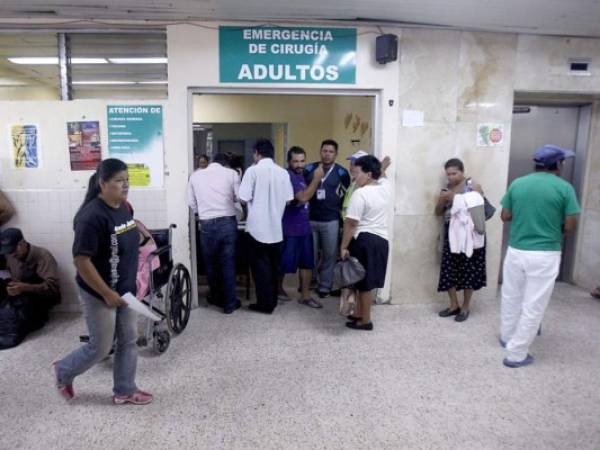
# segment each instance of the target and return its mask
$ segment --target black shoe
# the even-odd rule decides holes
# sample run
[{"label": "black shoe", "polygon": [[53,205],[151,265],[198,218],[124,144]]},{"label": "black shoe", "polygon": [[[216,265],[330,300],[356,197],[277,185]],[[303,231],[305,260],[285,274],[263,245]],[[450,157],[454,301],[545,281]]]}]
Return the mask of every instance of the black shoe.
[{"label": "black shoe", "polygon": [[458,315],[460,312],[460,308],[459,308],[452,310],[450,308],[446,308],[438,313],[439,316],[442,317],[446,317]]},{"label": "black shoe", "polygon": [[469,311],[460,311],[456,316],[454,320],[457,322],[463,322],[467,320],[469,316]]},{"label": "black shoe", "polygon": [[322,299],[330,296],[330,292],[324,291],[318,291],[318,297]]},{"label": "black shoe", "polygon": [[272,314],[274,309],[269,309],[259,305],[255,303],[256,304],[251,304],[248,306],[250,311],[258,312],[266,314]]},{"label": "black shoe", "polygon": [[330,296],[339,297],[341,294],[341,290],[339,289],[335,290],[331,290],[329,293]]},{"label": "black shoe", "polygon": [[356,322],[346,322],[346,327],[357,330],[365,330],[369,331],[373,330],[373,323],[371,322],[364,324],[359,324]]},{"label": "black shoe", "polygon": [[234,307],[224,308],[224,314],[232,314],[233,312],[241,307],[241,303],[239,300],[235,305]]},{"label": "black shoe", "polygon": [[353,315],[350,315],[346,317],[347,319],[348,320],[352,322],[356,322],[360,320],[361,320],[361,318]]}]

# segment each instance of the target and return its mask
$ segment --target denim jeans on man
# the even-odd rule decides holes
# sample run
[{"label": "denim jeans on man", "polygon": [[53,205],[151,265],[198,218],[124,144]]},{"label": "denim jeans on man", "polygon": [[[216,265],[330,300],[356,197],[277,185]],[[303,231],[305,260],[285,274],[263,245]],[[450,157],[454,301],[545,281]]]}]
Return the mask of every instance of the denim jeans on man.
[{"label": "denim jeans on man", "polygon": [[235,253],[237,237],[237,221],[235,217],[231,216],[200,221],[200,233],[202,254],[213,303],[223,306],[225,310],[235,309],[238,301],[236,295],[236,262]]},{"label": "denim jeans on man", "polygon": [[[313,235],[313,244],[315,259],[315,268],[318,269],[313,271],[313,279],[316,280],[316,274],[318,271],[318,292],[329,293],[333,283],[333,269],[338,256],[339,220],[325,222],[315,221],[310,221]],[[317,264],[319,260],[319,248],[321,251],[320,260],[320,264]]]},{"label": "denim jeans on man", "polygon": [[115,348],[113,372],[114,384],[113,391],[115,395],[122,396],[130,395],[137,391],[135,379],[137,364],[137,315],[132,309],[125,306],[114,308],[110,307],[103,301],[93,296],[80,288],[79,293],[89,333],[89,342],[56,363],[57,378],[60,384],[72,384],[74,378],[83,373],[108,355],[114,343]]}]

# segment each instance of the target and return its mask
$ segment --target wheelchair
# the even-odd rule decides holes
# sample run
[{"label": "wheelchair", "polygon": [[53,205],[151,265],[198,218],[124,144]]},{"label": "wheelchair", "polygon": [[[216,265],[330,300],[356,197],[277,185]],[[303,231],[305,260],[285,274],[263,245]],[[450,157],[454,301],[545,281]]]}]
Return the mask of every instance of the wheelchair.
[{"label": "wheelchair", "polygon": [[167,229],[154,229],[149,231],[158,248],[148,256],[149,261],[158,256],[160,264],[158,268],[151,272],[149,279],[150,283],[149,294],[140,301],[150,308],[162,320],[155,322],[147,319],[144,334],[138,338],[138,346],[147,346],[151,344],[154,351],[160,355],[168,349],[172,334],[180,334],[186,328],[190,315],[192,304],[191,279],[188,269],[181,263],[174,264],[172,257],[172,248],[171,243],[172,229],[176,228],[176,224],[171,224]]},{"label": "wheelchair", "polygon": [[[148,230],[156,243],[157,249],[148,256],[148,264],[154,257],[159,257],[159,267],[153,271],[149,263],[147,269],[151,271],[149,279],[149,293],[140,301],[153,311],[161,320],[153,322],[149,319],[145,319],[144,333],[138,337],[137,346],[144,347],[151,345],[154,352],[161,354],[168,349],[171,339],[171,333],[180,334],[186,328],[190,315],[192,303],[191,278],[188,269],[181,263],[174,264],[172,257],[172,248],[171,243],[172,229],[176,228],[176,224],[171,224],[167,229]],[[80,336],[80,342],[89,342],[89,336]]]}]

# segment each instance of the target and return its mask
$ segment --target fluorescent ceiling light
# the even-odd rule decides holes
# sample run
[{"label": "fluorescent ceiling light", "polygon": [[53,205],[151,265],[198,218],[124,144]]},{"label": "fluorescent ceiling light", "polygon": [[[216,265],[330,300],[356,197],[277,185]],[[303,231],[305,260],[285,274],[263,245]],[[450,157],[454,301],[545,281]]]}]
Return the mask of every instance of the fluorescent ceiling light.
[{"label": "fluorescent ceiling light", "polygon": [[107,58],[111,63],[118,64],[167,64],[167,57],[134,57],[132,58]]},{"label": "fluorescent ceiling light", "polygon": [[58,65],[58,57],[11,57],[7,59],[11,62],[16,64],[31,65]]},{"label": "fluorescent ceiling light", "polygon": [[85,58],[71,58],[71,64],[106,64],[109,62],[104,58],[87,58],[83,57]]},{"label": "fluorescent ceiling light", "polygon": [[164,85],[168,84],[168,81],[164,80],[160,80],[158,81],[144,81],[138,82],[138,84],[151,85]]},{"label": "fluorescent ceiling light", "polygon": [[0,78],[0,86],[4,87],[11,86],[25,86],[26,84],[25,82],[13,79],[5,78]]},{"label": "fluorescent ceiling light", "polygon": [[91,81],[75,81],[71,83],[74,85],[133,85],[137,83],[133,81],[124,81],[98,80],[95,80]]},{"label": "fluorescent ceiling light", "polygon": [[[12,57],[7,59],[11,62],[16,64],[27,65],[57,65],[59,62],[58,57]],[[83,57],[81,58],[71,58],[71,64],[108,64],[107,60],[104,58],[87,58]]]}]

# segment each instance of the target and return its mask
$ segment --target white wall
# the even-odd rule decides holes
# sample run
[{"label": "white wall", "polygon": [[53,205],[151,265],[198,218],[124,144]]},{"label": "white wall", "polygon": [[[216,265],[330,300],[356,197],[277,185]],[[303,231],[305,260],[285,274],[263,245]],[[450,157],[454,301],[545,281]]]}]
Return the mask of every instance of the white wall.
[{"label": "white wall", "polygon": [[[79,100],[70,102],[52,101],[26,101],[18,102],[4,101],[0,103],[0,187],[11,200],[17,211],[16,216],[7,225],[21,228],[27,240],[50,250],[58,261],[61,278],[61,287],[64,299],[61,309],[78,309],[71,252],[73,238],[72,220],[83,199],[91,171],[71,171],[70,166],[66,122],[81,120],[99,120],[100,126],[103,159],[108,156],[108,134],[106,118],[106,104],[127,103],[120,100],[107,101],[99,100]],[[40,169],[16,169],[11,166],[9,138],[9,124],[39,124],[39,142],[42,162]],[[130,200],[135,209],[136,216],[152,229],[168,225],[166,214],[166,194],[164,189],[134,189],[130,193]],[[157,104],[162,102],[152,101],[147,103]]]}]

